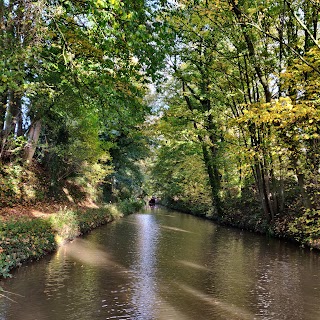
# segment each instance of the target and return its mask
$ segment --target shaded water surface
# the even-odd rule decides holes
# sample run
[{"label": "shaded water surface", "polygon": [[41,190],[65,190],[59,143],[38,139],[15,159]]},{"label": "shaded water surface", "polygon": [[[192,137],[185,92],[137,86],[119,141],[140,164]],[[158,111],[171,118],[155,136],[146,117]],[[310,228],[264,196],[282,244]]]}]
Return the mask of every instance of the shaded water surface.
[{"label": "shaded water surface", "polygon": [[158,208],[133,215],[100,228],[83,238],[78,239],[64,246],[55,254],[37,263],[32,263],[17,270],[12,279],[0,282],[2,288],[12,293],[0,299],[0,320],[47,320],[136,319],[142,320],[219,319],[272,319],[309,320],[320,319],[320,255],[277,240],[215,225],[211,222],[164,209]]}]

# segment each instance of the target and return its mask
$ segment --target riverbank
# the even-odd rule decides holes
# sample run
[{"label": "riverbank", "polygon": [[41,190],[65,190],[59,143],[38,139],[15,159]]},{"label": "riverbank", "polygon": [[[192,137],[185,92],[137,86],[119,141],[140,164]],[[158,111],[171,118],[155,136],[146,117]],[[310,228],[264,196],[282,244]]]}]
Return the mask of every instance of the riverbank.
[{"label": "riverbank", "polygon": [[223,216],[219,216],[212,211],[212,209],[203,205],[194,205],[189,203],[185,203],[181,201],[168,201],[162,204],[169,208],[211,220],[221,225],[229,226],[282,239],[295,243],[300,246],[320,250],[320,210],[285,210],[282,214],[275,217],[271,222],[267,221],[263,215],[262,211],[259,207],[259,203],[250,201],[248,202],[230,203],[224,206]]},{"label": "riverbank", "polygon": [[0,232],[0,278],[10,277],[10,271],[19,266],[24,262],[29,261],[38,260],[45,255],[53,252],[61,245],[102,225],[110,222],[123,216],[135,212],[144,205],[142,203],[128,200],[116,205],[112,204],[88,208],[80,207],[65,208],[49,214],[44,213],[37,208],[29,210],[21,210],[19,213],[19,207],[12,209],[18,212],[1,215]]}]

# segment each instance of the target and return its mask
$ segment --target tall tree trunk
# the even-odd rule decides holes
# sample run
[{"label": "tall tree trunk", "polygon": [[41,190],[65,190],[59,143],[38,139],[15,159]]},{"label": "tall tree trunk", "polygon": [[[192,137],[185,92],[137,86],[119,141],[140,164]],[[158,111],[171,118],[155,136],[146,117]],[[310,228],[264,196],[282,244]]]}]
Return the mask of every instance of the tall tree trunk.
[{"label": "tall tree trunk", "polygon": [[303,172],[299,169],[298,160],[296,156],[294,155],[291,156],[291,161],[294,167],[294,170],[296,174],[300,191],[302,197],[303,203],[306,209],[311,209],[312,207],[312,202],[310,197],[307,191],[305,181],[305,176]]},{"label": "tall tree trunk", "polygon": [[11,110],[10,110],[12,118],[11,128],[10,132],[14,134],[15,136],[18,135],[18,131],[21,127],[22,129],[22,122],[21,124],[22,118],[22,109],[21,111],[22,104],[21,100],[22,98],[21,94],[17,92],[13,92],[12,99]]},{"label": "tall tree trunk", "polygon": [[255,153],[253,160],[254,162],[253,168],[256,185],[258,189],[262,207],[265,216],[268,221],[271,221],[277,213],[277,211],[274,205],[274,193],[270,184],[270,175],[267,168],[266,161],[266,155],[264,150],[263,141],[264,137],[262,137],[259,131],[262,128],[257,128],[255,124],[253,123],[249,125],[249,130],[251,146]]},{"label": "tall tree trunk", "polygon": [[0,95],[0,137],[2,136],[2,132],[3,130],[5,117],[7,105],[7,93],[5,92]]},{"label": "tall tree trunk", "polygon": [[248,32],[247,31],[248,26],[245,22],[244,16],[238,5],[236,0],[231,0],[229,1],[232,7],[232,11],[233,11],[240,25],[245,41],[251,62],[254,69],[255,70],[261,84],[263,88],[266,102],[270,102],[271,100],[271,94],[267,80],[260,66],[259,56],[258,58],[256,55],[254,45],[252,40]]},{"label": "tall tree trunk", "polygon": [[279,194],[279,212],[283,212],[284,211],[285,203],[285,197],[284,186],[283,169],[283,162],[281,156],[279,156],[280,175],[280,179]]},{"label": "tall tree trunk", "polygon": [[220,192],[220,180],[221,179],[217,180],[217,176],[218,172],[216,168],[212,166],[211,159],[210,155],[207,149],[207,147],[202,137],[198,135],[198,138],[202,146],[203,157],[207,172],[212,195],[213,203],[213,204],[216,209],[218,216],[222,216],[222,204],[220,198],[219,192]]},{"label": "tall tree trunk", "polygon": [[255,161],[254,170],[255,174],[254,175],[256,180],[256,184],[258,188],[259,194],[260,199],[264,215],[267,220],[267,221],[271,221],[272,217],[272,215],[268,199],[268,195],[267,190],[265,183],[266,182],[263,175],[263,171],[261,168],[261,164],[258,159],[257,160],[255,156]]},{"label": "tall tree trunk", "polygon": [[40,134],[41,130],[41,122],[42,121],[38,120],[31,125],[28,136],[28,141],[25,147],[25,160],[29,163],[31,162],[35,153]]},{"label": "tall tree trunk", "polygon": [[[216,209],[218,216],[222,216],[222,205],[219,193],[220,191],[220,178],[219,174],[218,169],[214,163],[213,155],[208,150],[207,144],[202,136],[198,134],[198,139],[201,145],[202,149],[203,157],[207,172],[211,189],[213,204]],[[190,98],[186,95],[184,95],[185,100],[188,107],[190,111],[193,111],[193,107]],[[197,123],[193,120],[194,128],[198,131]],[[186,83],[182,82],[183,88],[183,92],[185,92],[185,84]]]},{"label": "tall tree trunk", "polygon": [[9,141],[10,137],[11,134],[12,136],[12,140],[15,134],[16,135],[20,125],[22,129],[21,104],[21,96],[19,93],[10,91],[9,94],[9,98],[7,106],[5,119],[4,124],[4,128],[1,139],[1,143],[0,158],[4,158],[3,157],[6,152],[6,147]]},{"label": "tall tree trunk", "polygon": [[209,159],[211,163],[211,167],[213,171],[213,179],[212,183],[213,183],[212,189],[215,202],[218,214],[222,214],[222,204],[221,202],[219,193],[221,189],[221,175],[219,171],[218,167],[216,163],[217,155],[216,140],[213,134],[212,130],[214,130],[214,126],[212,116],[209,112],[209,116],[207,117],[209,133],[209,137],[210,144],[209,148],[210,152],[210,157]]}]

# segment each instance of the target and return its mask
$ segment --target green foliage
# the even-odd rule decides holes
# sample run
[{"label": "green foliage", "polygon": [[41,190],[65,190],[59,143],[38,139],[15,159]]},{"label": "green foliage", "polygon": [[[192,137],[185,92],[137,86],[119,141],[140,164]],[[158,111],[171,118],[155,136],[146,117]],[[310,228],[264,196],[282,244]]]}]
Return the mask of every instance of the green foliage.
[{"label": "green foliage", "polygon": [[54,233],[49,222],[45,220],[38,219],[36,220],[21,220],[4,222],[0,224],[0,276],[6,277],[10,276],[9,271],[14,268],[21,265],[21,262],[32,259],[38,259],[47,253],[52,251],[57,247],[54,238]]},{"label": "green foliage", "polygon": [[145,178],[142,169],[142,160],[149,155],[149,142],[143,131],[139,131],[139,129],[135,127],[127,129],[123,128],[113,132],[113,134],[103,136],[106,142],[112,143],[110,150],[114,172],[106,178],[106,182],[103,186],[105,195],[105,201],[121,201],[133,197],[141,197],[145,194],[144,183]]},{"label": "green foliage", "polygon": [[300,243],[313,247],[320,248],[320,211],[313,209],[306,209],[301,216],[295,218],[289,225],[289,231],[292,237]]},{"label": "green foliage", "polygon": [[139,200],[131,198],[123,200],[118,204],[119,208],[119,209],[124,215],[128,215],[136,212],[140,210],[145,204],[143,200]]},{"label": "green foliage", "polygon": [[15,203],[24,201],[27,202],[32,202],[38,200],[42,200],[41,196],[43,188],[43,177],[39,177],[37,173],[29,167],[27,167],[17,162],[12,162],[14,163],[0,165],[0,207],[14,205]]},{"label": "green foliage", "polygon": [[62,210],[55,214],[50,217],[50,223],[56,235],[56,240],[58,244],[60,244],[66,241],[71,240],[80,235],[86,233],[91,230],[101,225],[111,221],[116,218],[120,217],[121,213],[114,208],[114,206],[107,206],[102,208],[82,210],[74,211],[75,210],[66,209]]},{"label": "green foliage", "polygon": [[51,224],[54,231],[55,231],[59,238],[67,241],[73,239],[78,236],[80,235],[80,230],[78,218],[76,212],[75,212],[71,210],[61,210],[61,211],[51,217],[50,218],[50,224]]},{"label": "green foliage", "polygon": [[[121,150],[129,150],[129,146],[116,146],[122,141],[113,138],[115,131],[135,141],[135,132],[150,111],[143,102],[143,95],[151,78],[155,78],[156,66],[163,62],[159,55],[155,54],[160,48],[152,41],[153,33],[160,26],[150,22],[151,10],[143,1],[133,3],[126,1],[88,1],[79,3],[75,1],[67,1],[62,3],[52,2],[42,2],[36,5],[22,3],[12,6],[10,2],[2,4],[0,21],[6,21],[5,25],[0,22],[0,42],[2,49],[0,66],[3,70],[0,80],[0,125],[1,129],[0,160],[8,162],[23,161],[24,152],[37,147],[34,158],[45,167],[51,178],[51,185],[55,187],[69,179],[80,181],[90,192],[100,184],[110,174],[113,167],[119,168],[119,180],[124,181],[125,197],[139,191],[141,176],[136,162],[139,157],[128,155],[126,162],[110,157],[110,148]],[[40,138],[32,135],[34,123],[41,123]],[[19,35],[15,34],[13,26],[21,26]],[[5,192],[11,192],[12,187],[9,182]],[[25,21],[32,21],[35,23],[25,25]],[[19,101],[12,101],[13,97],[19,97]],[[18,116],[11,115],[13,108]],[[142,149],[130,151],[140,153]],[[23,138],[25,131],[28,139]],[[130,168],[128,173],[123,167]],[[10,150],[10,157],[5,157]],[[16,130],[21,127],[22,133]]]},{"label": "green foliage", "polygon": [[82,212],[77,212],[77,216],[79,221],[79,227],[81,234],[84,234],[97,227],[118,218],[122,216],[122,213],[118,212],[115,206],[106,206],[105,208],[93,209],[87,209],[86,211]]},{"label": "green foliage", "polygon": [[20,191],[19,187],[21,180],[20,180],[22,169],[23,168],[19,165],[13,165],[9,166],[7,165],[3,165],[2,167],[1,165],[1,170],[0,177],[1,175],[0,183],[0,187],[1,199],[6,199],[6,204],[10,204],[10,197],[11,199],[19,196]]},{"label": "green foliage", "polygon": [[149,175],[151,180],[151,193],[157,195],[164,201],[170,202],[171,207],[173,204],[184,203],[192,211],[198,212],[200,208],[203,212],[207,211],[212,204],[210,189],[205,167],[201,156],[201,152],[196,143],[188,141],[183,142],[173,141],[168,142],[157,149],[155,161],[150,169]]},{"label": "green foliage", "polygon": [[[265,221],[270,222],[285,214],[289,214],[289,210],[294,204],[296,213],[301,207],[319,210],[319,202],[316,196],[319,192],[319,78],[319,45],[314,37],[318,32],[319,26],[312,23],[314,17],[318,18],[318,7],[310,2],[278,2],[233,1],[164,2],[165,10],[159,14],[168,28],[168,32],[175,35],[176,40],[168,51],[168,67],[162,81],[160,102],[163,106],[155,133],[164,142],[159,144],[163,154],[158,149],[154,175],[156,190],[169,199],[183,204],[201,194],[201,188],[196,187],[199,180],[209,182],[215,207],[222,203],[221,208],[227,210],[230,202],[245,201],[249,197],[251,202],[257,205],[256,211],[263,212]],[[203,158],[198,158],[197,167],[204,166],[202,179],[190,169],[185,170],[183,163],[196,164],[185,153],[171,152],[187,145],[195,144]],[[225,214],[220,210],[221,219]],[[244,221],[235,216],[236,221]],[[291,196],[299,194],[295,199]],[[244,220],[251,220],[246,216]]]}]

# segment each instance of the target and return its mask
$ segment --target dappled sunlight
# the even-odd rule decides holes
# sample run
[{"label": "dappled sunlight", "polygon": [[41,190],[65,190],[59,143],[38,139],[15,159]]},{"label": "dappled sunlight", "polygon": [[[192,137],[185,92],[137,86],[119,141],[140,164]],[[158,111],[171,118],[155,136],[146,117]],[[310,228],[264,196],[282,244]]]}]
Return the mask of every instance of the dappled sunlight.
[{"label": "dappled sunlight", "polygon": [[32,209],[31,212],[32,216],[37,218],[42,217],[46,217],[48,214],[42,211],[34,209]]},{"label": "dappled sunlight", "polygon": [[254,319],[254,314],[248,312],[244,309],[236,306],[230,303],[225,302],[220,300],[216,298],[211,295],[203,293],[202,292],[184,284],[176,282],[176,283],[179,287],[179,288],[192,295],[196,298],[201,300],[208,305],[212,306],[215,309],[219,309],[224,313],[230,314],[231,317],[232,315],[232,319]]},{"label": "dappled sunlight", "polygon": [[84,200],[79,202],[80,207],[84,208],[99,209],[99,207],[92,199],[88,198],[87,198]]},{"label": "dappled sunlight", "polygon": [[184,266],[192,268],[197,270],[206,271],[210,272],[214,270],[212,270],[210,269],[205,266],[188,261],[184,260],[178,260],[177,263],[184,265]]},{"label": "dappled sunlight", "polygon": [[183,229],[175,227],[173,227],[162,225],[161,228],[173,231],[175,231],[187,233],[195,233],[188,230]]},{"label": "dappled sunlight", "polygon": [[74,200],[70,194],[69,190],[65,187],[63,188],[62,189],[65,194],[67,198],[70,202],[74,203]]}]

